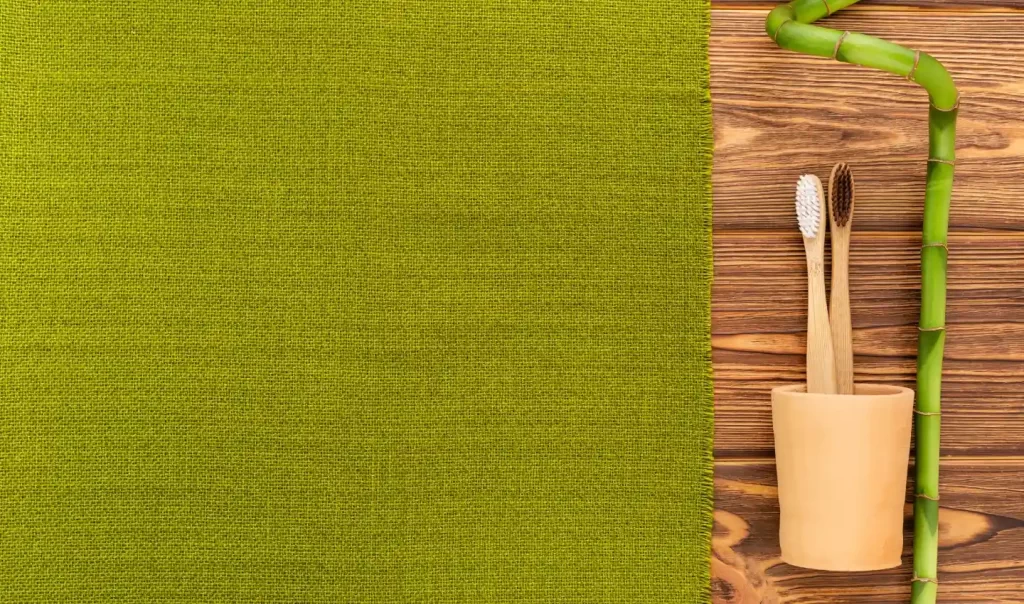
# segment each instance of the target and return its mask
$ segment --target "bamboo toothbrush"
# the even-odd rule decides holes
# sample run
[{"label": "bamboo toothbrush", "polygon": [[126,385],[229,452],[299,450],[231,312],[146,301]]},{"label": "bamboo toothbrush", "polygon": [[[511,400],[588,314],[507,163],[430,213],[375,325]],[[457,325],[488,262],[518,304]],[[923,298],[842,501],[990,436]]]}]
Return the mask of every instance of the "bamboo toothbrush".
[{"label": "bamboo toothbrush", "polygon": [[850,236],[854,207],[854,182],[851,170],[847,164],[839,163],[833,168],[829,183],[832,266],[832,279],[830,312],[831,330],[835,355],[836,382],[839,394],[854,394],[852,335],[848,276]]},{"label": "bamboo toothbrush", "polygon": [[835,361],[826,298],[824,270],[825,217],[827,213],[821,180],[810,174],[799,177],[796,192],[796,209],[799,226],[803,238],[807,262],[808,278],[807,378],[807,393],[833,394],[837,392],[835,380]]}]

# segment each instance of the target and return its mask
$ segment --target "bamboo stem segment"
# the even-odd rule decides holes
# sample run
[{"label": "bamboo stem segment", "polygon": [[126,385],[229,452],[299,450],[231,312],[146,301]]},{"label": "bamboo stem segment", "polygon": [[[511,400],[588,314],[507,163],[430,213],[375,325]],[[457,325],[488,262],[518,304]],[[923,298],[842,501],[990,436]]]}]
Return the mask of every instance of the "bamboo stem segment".
[{"label": "bamboo stem segment", "polygon": [[811,25],[816,21],[857,2],[853,0],[793,0],[772,10],[766,21],[767,34],[782,48],[893,73],[921,85],[929,95],[929,149],[921,253],[921,310],[919,331],[917,392],[915,413],[916,459],[914,568],[912,604],[935,604],[937,595],[938,513],[938,490],[941,374],[945,334],[945,318],[948,220],[955,159],[955,128],[960,100],[959,94],[947,70],[928,53],[912,50],[871,36]]}]

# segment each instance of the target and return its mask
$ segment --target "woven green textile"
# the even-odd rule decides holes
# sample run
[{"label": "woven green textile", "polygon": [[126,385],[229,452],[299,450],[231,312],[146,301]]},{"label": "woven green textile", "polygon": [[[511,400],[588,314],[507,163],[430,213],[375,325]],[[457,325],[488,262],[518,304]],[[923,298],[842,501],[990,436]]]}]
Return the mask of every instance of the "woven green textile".
[{"label": "woven green textile", "polygon": [[707,600],[711,501],[709,329],[711,132],[707,64],[708,5],[703,0],[446,2],[418,1],[0,0],[0,602],[694,603]]}]

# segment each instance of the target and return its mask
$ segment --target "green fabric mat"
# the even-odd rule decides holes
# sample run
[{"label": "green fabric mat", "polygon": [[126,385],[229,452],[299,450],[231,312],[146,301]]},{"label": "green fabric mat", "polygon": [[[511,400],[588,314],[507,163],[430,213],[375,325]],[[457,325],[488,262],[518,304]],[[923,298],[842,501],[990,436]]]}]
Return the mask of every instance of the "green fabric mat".
[{"label": "green fabric mat", "polygon": [[150,0],[0,1],[0,602],[580,602],[702,602],[708,598],[712,418],[709,363],[710,131],[707,61],[708,6],[704,0],[348,2]]}]

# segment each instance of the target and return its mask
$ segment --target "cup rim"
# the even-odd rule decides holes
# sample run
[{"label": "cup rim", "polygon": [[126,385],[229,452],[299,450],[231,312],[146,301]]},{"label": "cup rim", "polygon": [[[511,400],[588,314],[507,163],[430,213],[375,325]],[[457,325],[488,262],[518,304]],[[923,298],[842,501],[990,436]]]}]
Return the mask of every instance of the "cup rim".
[{"label": "cup rim", "polygon": [[912,396],[914,391],[906,387],[872,383],[858,383],[854,384],[855,394],[838,394],[806,393],[806,383],[796,383],[776,387],[772,389],[772,393],[785,394],[799,398],[807,397],[809,398],[834,397],[842,399],[849,399],[868,396],[873,397],[903,397],[908,393]]}]

